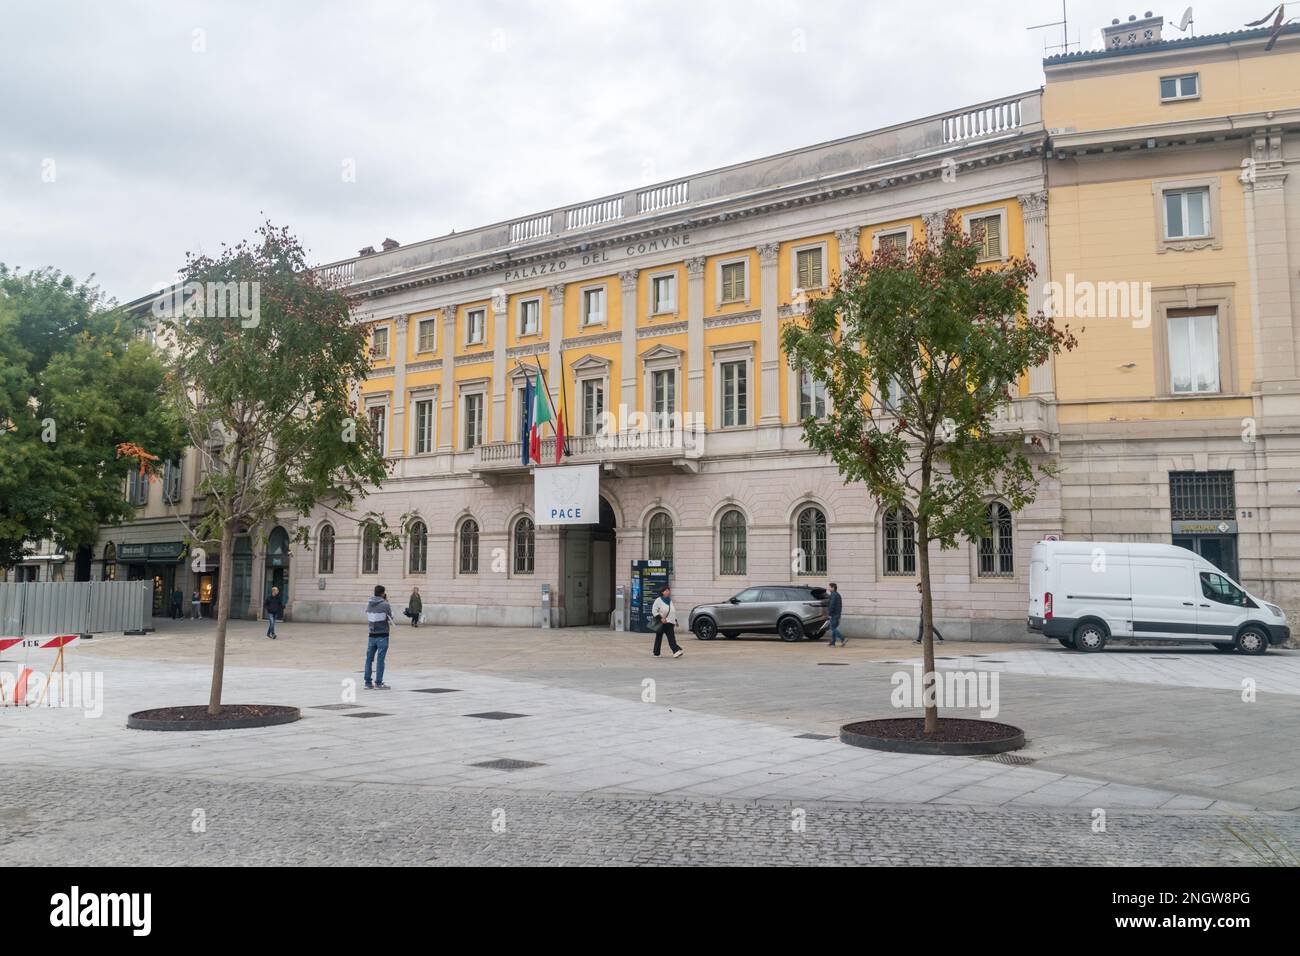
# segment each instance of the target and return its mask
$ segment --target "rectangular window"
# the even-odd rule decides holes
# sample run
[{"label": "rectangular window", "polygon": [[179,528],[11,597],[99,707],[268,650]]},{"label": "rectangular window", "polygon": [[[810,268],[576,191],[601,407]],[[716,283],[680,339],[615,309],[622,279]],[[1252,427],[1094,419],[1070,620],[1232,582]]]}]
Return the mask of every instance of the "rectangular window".
[{"label": "rectangular window", "polygon": [[583,412],[583,418],[582,422],[584,435],[595,435],[600,430],[604,408],[604,380],[590,379],[582,382]]},{"label": "rectangular window", "polygon": [[149,496],[149,479],[146,473],[142,475],[138,467],[133,467],[128,474],[127,501],[131,504],[138,507],[147,505]]},{"label": "rectangular window", "polygon": [[540,330],[540,300],[536,299],[522,300],[519,304],[519,336],[536,335]]},{"label": "rectangular window", "polygon": [[605,320],[605,289],[586,289],[582,294],[582,322],[583,326],[604,324]]},{"label": "rectangular window", "polygon": [[665,427],[667,418],[676,412],[676,369],[655,371],[652,375],[653,399],[653,410],[659,423],[658,427]]},{"label": "rectangular window", "polygon": [[381,454],[386,453],[386,408],[381,406],[369,408],[367,412],[374,448]]},{"label": "rectangular window", "polygon": [[414,449],[416,454],[429,454],[433,448],[433,438],[434,404],[432,399],[420,399],[415,402],[414,411],[415,426]]},{"label": "rectangular window", "polygon": [[722,362],[722,427],[742,427],[747,424],[747,363],[743,361]]},{"label": "rectangular window", "polygon": [[1170,190],[1164,191],[1165,222],[1165,238],[1172,239],[1206,237],[1210,235],[1210,211],[1208,186],[1189,189]]},{"label": "rectangular window", "polygon": [[809,418],[821,419],[826,417],[826,388],[824,383],[817,381],[811,372],[804,370],[800,376],[800,397],[799,416],[801,420]]},{"label": "rectangular window", "polygon": [[889,249],[906,250],[907,246],[907,233],[903,231],[882,234],[877,237],[877,248],[881,250],[889,248]]},{"label": "rectangular window", "polygon": [[480,393],[466,394],[463,399],[464,417],[463,448],[467,450],[477,447],[483,443],[484,395]]},{"label": "rectangular window", "polygon": [[1172,520],[1235,520],[1236,514],[1234,471],[1212,471],[1208,472],[1169,472],[1169,491]]},{"label": "rectangular window", "polygon": [[721,268],[721,296],[723,303],[741,301],[746,298],[746,263],[744,261],[724,264]]},{"label": "rectangular window", "polygon": [[373,358],[383,359],[388,357],[389,353],[389,329],[385,326],[383,327],[376,327],[372,331],[371,354]]},{"label": "rectangular window", "polygon": [[419,321],[417,328],[418,332],[417,343],[417,351],[421,353],[434,351],[436,346],[436,338],[437,318],[427,318]]},{"label": "rectangular window", "polygon": [[466,312],[466,344],[471,345],[483,344],[485,340],[486,312],[482,309],[476,309]]},{"label": "rectangular window", "polygon": [[820,247],[800,250],[796,253],[796,276],[798,288],[805,290],[821,289],[823,285],[823,274],[822,251]]},{"label": "rectangular window", "polygon": [[1190,394],[1213,393],[1220,392],[1217,311],[1174,310],[1169,313],[1168,322],[1170,387],[1173,394]]},{"label": "rectangular window", "polygon": [[676,275],[664,275],[652,278],[652,314],[670,313],[676,311]]},{"label": "rectangular window", "polygon": [[167,462],[164,467],[163,482],[163,502],[174,504],[180,502],[182,489],[182,463],[180,459]]},{"label": "rectangular window", "polygon": [[969,234],[976,241],[978,248],[978,261],[988,261],[1002,259],[1001,232],[1001,217],[996,215],[971,218],[969,226]]},{"label": "rectangular window", "polygon": [[1195,98],[1199,96],[1199,79],[1197,73],[1160,77],[1160,95],[1162,101],[1166,101]]}]

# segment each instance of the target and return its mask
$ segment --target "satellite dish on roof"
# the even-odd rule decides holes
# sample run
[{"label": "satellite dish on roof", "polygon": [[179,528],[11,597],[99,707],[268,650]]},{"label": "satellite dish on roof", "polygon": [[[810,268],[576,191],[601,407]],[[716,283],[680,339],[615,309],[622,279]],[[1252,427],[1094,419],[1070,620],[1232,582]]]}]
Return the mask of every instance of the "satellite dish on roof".
[{"label": "satellite dish on roof", "polygon": [[1184,32],[1188,29],[1189,25],[1193,24],[1193,8],[1189,6],[1184,12],[1177,26],[1179,30]]}]

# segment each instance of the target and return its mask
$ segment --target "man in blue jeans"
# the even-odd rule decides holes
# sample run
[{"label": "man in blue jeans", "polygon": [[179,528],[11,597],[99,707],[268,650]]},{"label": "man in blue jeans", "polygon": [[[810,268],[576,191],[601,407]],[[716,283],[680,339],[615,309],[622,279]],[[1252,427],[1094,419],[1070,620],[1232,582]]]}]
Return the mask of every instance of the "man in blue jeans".
[{"label": "man in blue jeans", "polygon": [[829,599],[828,610],[831,639],[830,646],[834,647],[838,639],[842,647],[846,645],[847,641],[838,629],[842,614],[842,597],[838,591],[837,584],[832,581],[829,585]]},{"label": "man in blue jeans", "polygon": [[[385,588],[381,585],[376,585],[372,596],[368,602],[366,613],[368,624],[368,642],[364,673],[364,686],[368,689],[391,689],[383,681],[386,654],[389,643],[390,624],[393,620],[391,605],[387,602]],[[372,685],[372,662],[375,663],[375,680]]]}]

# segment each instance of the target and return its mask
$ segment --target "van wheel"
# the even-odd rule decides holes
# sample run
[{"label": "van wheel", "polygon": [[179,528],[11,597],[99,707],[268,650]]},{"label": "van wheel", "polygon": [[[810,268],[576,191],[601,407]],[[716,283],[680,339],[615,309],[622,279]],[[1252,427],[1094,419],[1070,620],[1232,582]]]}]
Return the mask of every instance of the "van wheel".
[{"label": "van wheel", "polygon": [[1254,627],[1247,627],[1240,632],[1236,639],[1236,649],[1244,654],[1255,655],[1263,654],[1268,650],[1269,640],[1266,634]]},{"label": "van wheel", "polygon": [[1236,643],[1227,643],[1215,642],[1213,645],[1216,650],[1227,653],[1236,651]]},{"label": "van wheel", "polygon": [[695,622],[694,631],[697,639],[704,641],[712,640],[716,637],[717,631],[716,623],[710,618],[703,617]]},{"label": "van wheel", "polygon": [[804,629],[802,623],[797,619],[793,617],[787,617],[782,620],[778,626],[779,635],[783,641],[790,642],[795,642],[804,638]]},{"label": "van wheel", "polygon": [[1098,652],[1105,648],[1108,636],[1105,627],[1099,623],[1085,622],[1076,627],[1073,638],[1073,648],[1083,652]]},{"label": "van wheel", "polygon": [[1058,642],[1064,647],[1068,649],[1074,649],[1074,641],[1073,637],[1069,637],[1065,638],[1058,638]]}]

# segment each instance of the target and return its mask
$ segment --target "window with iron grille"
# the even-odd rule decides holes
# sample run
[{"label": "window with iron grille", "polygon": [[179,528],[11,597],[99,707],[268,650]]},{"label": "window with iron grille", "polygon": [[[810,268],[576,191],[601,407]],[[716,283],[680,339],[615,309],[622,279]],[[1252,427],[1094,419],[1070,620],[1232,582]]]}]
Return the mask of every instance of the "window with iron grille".
[{"label": "window with iron grille", "polygon": [[363,536],[362,573],[367,574],[377,574],[379,569],[379,559],[380,537],[378,526],[366,525]]},{"label": "window with iron grille", "polygon": [[459,572],[463,574],[477,574],[479,566],[479,530],[476,520],[468,519],[462,523],[458,536],[459,554]]},{"label": "window with iron grille", "polygon": [[534,573],[535,557],[535,527],[533,521],[525,516],[518,519],[514,528],[514,573],[519,574],[530,574]]},{"label": "window with iron grille", "polygon": [[827,525],[824,513],[818,507],[807,507],[800,512],[797,523],[797,539],[800,552],[800,574],[809,575],[824,575],[827,570]]},{"label": "window with iron grille", "polygon": [[326,524],[320,530],[318,537],[318,574],[325,574],[333,573],[334,569],[335,545],[335,531],[331,525]]},{"label": "window with iron grille", "polygon": [[424,574],[427,569],[427,527],[422,521],[414,521],[409,528],[409,571],[413,574]]},{"label": "window with iron grille", "polygon": [[1231,520],[1236,517],[1234,473],[1230,471],[1212,471],[1208,472],[1169,472],[1171,516],[1172,520]]},{"label": "window with iron grille", "polygon": [[649,527],[649,543],[648,554],[649,560],[671,561],[673,557],[673,526],[671,516],[664,512],[658,512],[651,517]]},{"label": "window with iron grille", "polygon": [[724,575],[745,575],[747,566],[747,535],[744,517],[740,511],[732,509],[724,513],[720,522],[720,573]]},{"label": "window with iron grille", "polygon": [[916,571],[916,550],[915,529],[913,515],[904,505],[886,512],[883,520],[884,556],[884,575],[914,575]]},{"label": "window with iron grille", "polygon": [[1014,575],[1012,523],[1010,509],[998,502],[992,502],[989,508],[989,533],[980,535],[978,550],[978,574],[982,577],[1010,577]]}]

